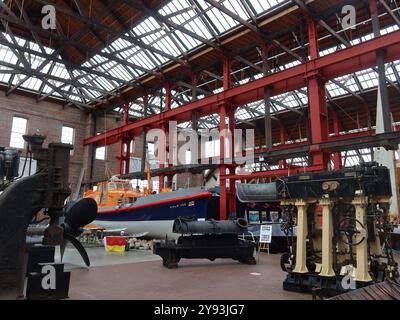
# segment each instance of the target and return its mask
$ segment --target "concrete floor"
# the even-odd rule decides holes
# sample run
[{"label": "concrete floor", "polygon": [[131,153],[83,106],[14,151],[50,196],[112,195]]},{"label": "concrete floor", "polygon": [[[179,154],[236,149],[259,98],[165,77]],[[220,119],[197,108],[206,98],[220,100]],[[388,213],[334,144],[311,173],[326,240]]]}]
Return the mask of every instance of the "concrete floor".
[{"label": "concrete floor", "polygon": [[[85,248],[88,254],[91,264],[90,268],[104,266],[116,265],[134,263],[138,262],[153,261],[159,261],[160,257],[154,254],[149,250],[133,250],[126,252],[122,253],[114,252],[106,252],[104,247],[93,246],[89,246],[85,245]],[[66,249],[64,255],[63,261],[65,265],[66,270],[70,270],[86,268],[84,262],[75,248],[70,245]],[[56,247],[56,252],[55,257],[56,261],[60,261],[60,254],[58,249]]]},{"label": "concrete floor", "polygon": [[105,299],[120,300],[124,299],[153,300],[214,300],[218,299],[255,300],[267,300],[271,299],[290,300],[296,299],[311,300],[311,295],[283,291],[282,284],[286,274],[279,267],[279,255],[260,253],[258,265],[244,265],[229,259],[219,259],[213,262],[201,259],[190,260],[185,258],[181,260],[177,269],[167,269],[162,266],[161,258],[150,251],[134,250],[123,253],[106,253],[104,248],[86,248],[92,263],[90,268],[83,267],[84,263],[73,248],[67,248],[64,258],[64,262],[67,270],[71,270],[70,298],[79,300],[84,299]]}]

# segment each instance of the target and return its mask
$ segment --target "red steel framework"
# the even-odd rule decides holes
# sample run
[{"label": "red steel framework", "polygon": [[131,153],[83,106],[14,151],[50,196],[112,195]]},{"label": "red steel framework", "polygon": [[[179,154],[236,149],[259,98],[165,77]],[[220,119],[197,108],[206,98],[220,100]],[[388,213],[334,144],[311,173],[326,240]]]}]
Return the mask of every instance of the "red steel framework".
[{"label": "red steel framework", "polygon": [[[285,145],[285,134],[282,126],[280,133],[280,139],[281,145],[271,149],[288,149],[301,145],[309,145],[313,161],[312,165],[305,168],[301,167],[288,167],[284,160],[279,161],[279,170],[255,172],[245,176],[235,175],[235,166],[225,164],[223,157],[225,149],[225,136],[220,136],[220,219],[227,219],[227,198],[230,204],[230,213],[235,211],[235,181],[257,178],[269,178],[307,171],[319,171],[327,169],[331,154],[328,150],[322,150],[318,144],[337,139],[343,140],[355,136],[370,135],[371,131],[339,135],[340,125],[337,114],[333,113],[334,137],[329,137],[328,118],[328,112],[325,94],[325,83],[331,79],[376,66],[376,52],[383,49],[385,53],[384,59],[387,63],[400,58],[400,31],[396,31],[353,46],[322,57],[319,55],[317,34],[315,21],[307,16],[310,60],[289,69],[279,72],[267,75],[257,80],[232,88],[230,84],[230,59],[222,56],[223,64],[223,91],[219,93],[189,103],[171,110],[171,83],[166,83],[166,106],[163,112],[134,122],[128,123],[126,110],[124,125],[96,136],[88,137],[84,142],[85,146],[94,143],[99,146],[121,142],[121,150],[119,158],[120,163],[119,168],[122,173],[122,161],[125,160],[126,170],[129,169],[129,145],[127,139],[140,135],[144,129],[161,128],[166,132],[168,121],[184,122],[192,120],[192,115],[195,111],[199,117],[218,112],[220,119],[219,129],[222,133],[226,126],[226,117],[232,133],[235,126],[234,116],[236,107],[260,100],[264,98],[264,89],[268,87],[270,97],[307,86],[309,94],[309,127],[311,131],[311,141],[295,144]],[[340,153],[334,153],[333,160],[335,169],[341,169],[341,162]],[[164,175],[160,175],[160,191],[164,184]],[[226,182],[229,178],[230,193],[227,192]],[[125,155],[123,153],[124,143],[127,145]],[[164,161],[160,161],[160,168],[164,167]],[[160,159],[165,159],[166,155],[162,154]],[[162,145],[166,146],[166,141],[162,141]]]}]

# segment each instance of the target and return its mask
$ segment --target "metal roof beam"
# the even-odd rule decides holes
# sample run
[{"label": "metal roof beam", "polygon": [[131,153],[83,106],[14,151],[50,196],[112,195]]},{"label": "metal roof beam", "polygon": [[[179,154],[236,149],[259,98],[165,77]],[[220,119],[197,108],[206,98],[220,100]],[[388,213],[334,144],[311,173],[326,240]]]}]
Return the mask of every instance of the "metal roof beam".
[{"label": "metal roof beam", "polygon": [[[334,37],[341,43],[346,46],[346,48],[352,47],[351,43],[342,37],[329,26],[326,22],[316,16],[318,15],[310,9],[302,0],[291,0],[293,1],[308,14],[312,17],[311,18],[324,28]],[[392,80],[385,76],[387,82],[393,86],[396,90],[400,92],[400,87],[395,84]],[[374,67],[372,69],[377,73],[379,74],[377,69],[378,68]]]},{"label": "metal roof beam", "polygon": [[[36,42],[39,46],[42,52],[45,53],[45,51],[38,35],[34,30],[33,26],[20,1],[16,0],[17,5],[21,11],[22,15],[24,19],[28,29],[31,33]],[[49,58],[48,58],[39,65],[37,69],[39,71],[43,69],[47,64],[59,55],[66,46],[65,42],[63,45],[52,53]],[[20,81],[12,88],[6,93],[9,94],[16,89],[26,81],[29,77],[26,77]],[[0,3],[1,6],[11,15],[18,19],[15,15],[7,6],[2,3]],[[83,34],[82,28],[80,31],[70,38],[76,38]],[[62,32],[62,29],[58,30],[58,32]],[[59,25],[58,28],[61,28]],[[103,15],[106,13],[105,11]]]},{"label": "metal roof beam", "polygon": [[219,43],[219,35],[217,34],[218,30],[214,23],[205,12],[198,1],[196,0],[189,0],[189,1],[192,5],[194,9],[207,28],[210,33],[211,33],[218,43]]},{"label": "metal roof beam", "polygon": [[176,82],[176,85],[185,87],[189,89],[191,89],[196,88],[196,89],[198,92],[207,96],[212,94],[212,92],[203,89],[198,86],[194,86],[183,81],[180,81]]},{"label": "metal roof beam", "polygon": [[[121,34],[117,31],[94,20],[85,16],[81,16],[62,6],[52,3],[56,10],[83,22],[88,25],[93,26],[105,32],[118,37],[132,43],[139,43],[134,37],[125,35],[125,33]],[[158,73],[153,71],[134,64],[130,62],[116,57],[110,54],[106,54],[100,50],[94,50],[89,47],[76,42],[72,42],[67,38],[58,36],[58,37],[47,31],[40,28],[33,27],[33,29],[37,30],[50,36],[59,38],[68,43],[75,46],[78,46],[88,52],[97,55],[101,56],[119,63],[124,64],[138,70],[151,74],[155,76],[161,76]],[[42,4],[47,4],[46,0],[33,0]],[[0,17],[3,17],[0,13]],[[7,19],[7,16],[3,18]],[[161,50],[157,50],[161,52]]]},{"label": "metal roof beam", "polygon": [[[238,15],[235,13],[231,11],[220,3],[214,0],[204,0],[207,2],[211,5],[224,13],[244,26],[251,30],[255,33],[258,34],[265,39],[269,36],[269,35],[262,30],[256,25],[254,25],[251,23],[242,18]],[[302,62],[305,60],[300,56],[281,43],[277,40],[273,38],[272,42],[279,47],[284,51],[289,54],[296,58],[298,60]]]},{"label": "metal roof beam", "polygon": [[[119,82],[126,85],[133,85],[129,82],[115,77],[96,70],[92,68],[81,66],[68,62],[58,58],[53,58],[55,59],[50,60],[57,63],[63,64],[67,67],[73,68],[75,70],[86,72],[85,77],[90,76],[90,75],[103,77],[103,78],[115,81],[115,82]],[[4,45],[8,47],[26,52],[49,60],[52,56],[46,53],[39,52],[29,48],[25,48],[17,44],[13,44],[9,42],[6,38],[0,36],[0,44]]]},{"label": "metal roof beam", "polygon": [[329,80],[333,83],[347,92],[356,98],[363,103],[367,103],[365,99],[360,95],[356,93],[351,90],[345,85],[338,81],[334,79],[331,79],[333,80]]},{"label": "metal roof beam", "polygon": [[178,30],[187,35],[201,42],[210,46],[215,49],[219,49],[219,46],[215,43],[185,28],[166,18],[157,12],[152,9],[148,8],[143,2],[136,0],[122,0],[127,4],[132,7],[144,13],[149,15],[158,21],[174,29]]},{"label": "metal roof beam", "polygon": [[391,16],[399,28],[400,28],[400,20],[394,13],[386,2],[385,0],[379,0],[379,1],[385,9],[387,13]]}]

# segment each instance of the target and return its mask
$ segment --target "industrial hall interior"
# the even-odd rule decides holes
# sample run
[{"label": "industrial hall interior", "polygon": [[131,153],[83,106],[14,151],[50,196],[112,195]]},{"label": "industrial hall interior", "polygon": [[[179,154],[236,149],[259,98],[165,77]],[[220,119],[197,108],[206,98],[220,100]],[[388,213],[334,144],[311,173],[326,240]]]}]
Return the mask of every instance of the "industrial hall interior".
[{"label": "industrial hall interior", "polygon": [[[199,300],[203,301],[226,300],[228,304],[205,310],[209,316],[241,314],[229,301],[292,300],[400,300],[400,216],[400,0],[0,0],[0,300]],[[162,305],[160,312],[174,312]]]}]

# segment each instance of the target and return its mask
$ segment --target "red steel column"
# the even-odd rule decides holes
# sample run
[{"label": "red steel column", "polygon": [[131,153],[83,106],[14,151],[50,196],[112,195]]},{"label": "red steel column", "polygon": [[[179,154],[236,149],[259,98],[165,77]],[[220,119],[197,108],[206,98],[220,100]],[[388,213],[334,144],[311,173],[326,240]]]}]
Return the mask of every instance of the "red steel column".
[{"label": "red steel column", "polygon": [[[125,140],[126,149],[125,156],[125,172],[126,174],[130,172],[130,156],[131,152],[130,148],[132,139],[132,137],[133,136],[129,135],[128,136]],[[124,110],[124,125],[127,125],[129,122],[129,104],[126,104]]]},{"label": "red steel column", "polygon": [[[220,105],[219,113],[220,119],[219,131],[220,129],[220,163],[219,167],[220,175],[220,220],[226,220],[227,218],[226,202],[227,202],[226,177],[226,167],[224,159],[225,157],[225,133],[226,127],[227,103],[225,102]],[[230,59],[224,56],[223,59],[223,89],[226,90],[230,88]]]},{"label": "red steel column", "polygon": [[165,110],[163,111],[169,111],[171,108],[171,84],[168,80],[165,85],[166,94],[165,99]]},{"label": "red steel column", "polygon": [[123,173],[123,169],[122,171],[123,165],[123,152],[124,144],[123,139],[122,137],[119,143],[119,154],[117,158],[118,160],[118,172],[121,176]]},{"label": "red steel column", "polygon": [[[343,169],[342,168],[342,161],[341,152],[335,152],[333,156],[334,169],[337,170]],[[335,135],[339,135],[340,131],[340,124],[338,115],[336,111],[333,111],[333,121],[334,133]]]},{"label": "red steel column", "polygon": [[[166,134],[166,124],[164,123],[162,123],[160,128],[162,132],[161,137],[160,135],[159,151],[158,149],[159,156],[160,166],[159,164],[160,169],[164,168],[165,166],[165,162]],[[164,179],[165,175],[162,173],[160,174],[159,175],[159,192],[161,192],[164,187]]]},{"label": "red steel column", "polygon": [[[235,174],[236,170],[236,166],[234,162],[235,156],[235,138],[234,134],[235,126],[235,109],[236,108],[232,107],[229,112],[229,130],[231,134],[231,144],[230,151],[231,163],[233,163],[229,166],[230,170],[230,175]],[[230,213],[232,213],[236,212],[236,187],[235,180],[233,179],[229,179],[229,189],[230,193],[229,197],[230,209]]]},{"label": "red steel column", "polygon": [[222,104],[219,111],[220,123],[219,127],[220,133],[220,163],[219,167],[220,175],[220,220],[226,220],[227,217],[226,212],[226,201],[227,197],[226,192],[227,192],[226,187],[226,177],[225,179],[226,171],[226,166],[224,162],[225,148],[225,136],[224,132],[226,128],[226,105]]},{"label": "red steel column", "polygon": [[[311,136],[313,163],[315,165],[321,165],[326,171],[330,157],[329,153],[321,151],[318,144],[328,140],[328,111],[325,94],[325,82],[318,73],[313,73],[308,75],[309,108],[309,117],[311,129]],[[317,59],[319,55],[316,24],[310,17],[307,18],[308,26],[309,48],[309,53],[311,60]]]},{"label": "red steel column", "polygon": [[[280,123],[280,144],[283,145],[285,144],[285,132],[284,127],[282,123]],[[282,169],[286,167],[286,160],[284,159],[279,161],[279,168]]]},{"label": "red steel column", "polygon": [[130,151],[131,143],[132,139],[128,139],[126,143],[126,147],[125,164],[125,172],[126,174],[130,172],[130,161],[131,149]]}]

